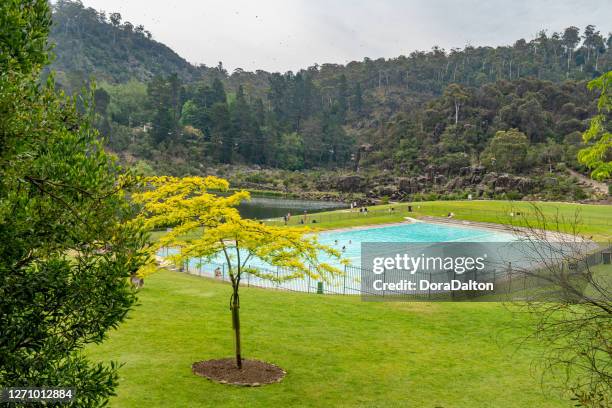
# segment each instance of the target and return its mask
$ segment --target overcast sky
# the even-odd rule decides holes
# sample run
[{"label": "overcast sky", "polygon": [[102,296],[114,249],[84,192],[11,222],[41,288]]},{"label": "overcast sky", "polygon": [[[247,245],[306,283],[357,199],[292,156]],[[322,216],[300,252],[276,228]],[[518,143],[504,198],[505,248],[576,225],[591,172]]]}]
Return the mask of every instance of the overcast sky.
[{"label": "overcast sky", "polygon": [[394,57],[417,50],[428,50],[435,45],[448,49],[467,45],[498,45],[511,44],[519,38],[532,39],[539,30],[558,31],[570,25],[578,26],[582,30],[586,24],[594,24],[606,35],[612,28],[612,0],[424,0],[178,0],[83,0],[84,5],[108,12],[120,12],[125,20],[145,26],[158,41],[165,43],[190,62],[215,66],[220,60],[229,71],[238,67],[248,70],[262,69],[270,71],[298,70],[319,63],[344,63],[365,58]]}]

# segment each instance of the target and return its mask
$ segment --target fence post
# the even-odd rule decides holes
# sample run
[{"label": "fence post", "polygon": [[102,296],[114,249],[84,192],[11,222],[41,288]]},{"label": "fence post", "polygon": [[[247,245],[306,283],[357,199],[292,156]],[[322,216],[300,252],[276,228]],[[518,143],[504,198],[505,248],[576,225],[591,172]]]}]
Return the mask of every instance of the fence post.
[{"label": "fence post", "polygon": [[512,266],[511,262],[508,262],[508,269],[509,283],[509,287],[508,291],[511,292],[512,290]]},{"label": "fence post", "polygon": [[307,292],[310,293],[311,279],[311,267],[309,264],[308,284],[308,287]]},{"label": "fence post", "polygon": [[496,268],[493,268],[493,281],[494,293],[497,293],[497,289],[496,274]]},{"label": "fence post", "polygon": [[225,265],[224,263],[220,266],[222,266],[222,281],[225,281]]},{"label": "fence post", "polygon": [[383,281],[383,288],[382,295],[384,298],[385,294],[385,284],[384,286],[386,279],[385,280],[386,273],[386,269],[384,269],[383,272],[383,277],[382,275]]},{"label": "fence post", "polygon": [[343,288],[343,293],[345,296],[346,292],[346,270],[347,268],[345,264],[344,267],[344,271]]}]

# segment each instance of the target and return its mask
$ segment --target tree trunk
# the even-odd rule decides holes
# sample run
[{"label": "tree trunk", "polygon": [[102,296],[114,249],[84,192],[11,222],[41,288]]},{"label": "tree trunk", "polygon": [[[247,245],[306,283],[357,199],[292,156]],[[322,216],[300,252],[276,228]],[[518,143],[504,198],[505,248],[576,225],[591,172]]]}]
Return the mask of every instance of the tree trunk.
[{"label": "tree trunk", "polygon": [[239,307],[239,303],[238,286],[233,287],[233,292],[231,304],[232,320],[235,338],[235,350],[236,364],[238,369],[242,369],[241,347],[240,338],[240,330]]},{"label": "tree trunk", "polygon": [[590,60],[590,46],[587,46],[587,62],[591,61]]},{"label": "tree trunk", "polygon": [[455,102],[455,125],[459,124],[458,123],[459,106],[459,103],[457,102]]}]

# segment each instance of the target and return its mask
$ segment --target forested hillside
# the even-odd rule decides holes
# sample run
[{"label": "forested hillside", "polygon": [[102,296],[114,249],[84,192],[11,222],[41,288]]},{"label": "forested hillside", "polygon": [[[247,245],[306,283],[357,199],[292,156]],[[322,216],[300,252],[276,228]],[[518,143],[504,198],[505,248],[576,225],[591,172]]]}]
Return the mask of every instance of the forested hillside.
[{"label": "forested hillside", "polygon": [[[372,194],[393,195],[441,190],[465,192],[480,182],[471,174],[506,173],[522,179],[510,181],[508,189],[520,195],[556,190],[559,196],[584,196],[575,185],[562,186],[564,167],[582,170],[575,158],[583,133],[596,109],[596,95],[586,90],[586,82],[612,68],[612,34],[602,34],[595,26],[569,27],[559,33],[540,32],[535,38],[518,40],[512,45],[500,47],[466,47],[462,49],[419,51],[392,59],[368,59],[343,65],[333,64],[315,65],[293,73],[246,72],[238,68],[229,74],[220,62],[217,67],[193,66],[165,46],[153,40],[144,27],[125,22],[115,13],[106,16],[77,2],[60,1],[55,5],[52,38],[57,44],[54,68],[60,72],[60,80],[68,91],[76,91],[87,77],[94,76],[99,84],[95,94],[98,126],[109,147],[129,163],[139,162],[147,171],[177,174],[209,172],[222,165],[255,166],[288,170],[337,169],[348,174],[368,168],[349,184],[315,176],[322,184],[302,182],[303,188],[332,189],[372,193],[372,186],[392,185],[397,188]],[[402,189],[397,178],[404,178]]]},{"label": "forested hillside", "polygon": [[186,79],[193,78],[198,70],[165,45],[154,40],[151,33],[142,26],[123,20],[119,13],[108,14],[84,7],[80,2],[58,0],[53,7],[53,23],[49,41],[56,44],[54,52],[56,57],[51,68],[60,73],[59,79],[67,87],[77,87],[92,75],[98,79],[114,82],[124,82],[133,79],[144,81],[151,79],[154,75],[177,73]]}]

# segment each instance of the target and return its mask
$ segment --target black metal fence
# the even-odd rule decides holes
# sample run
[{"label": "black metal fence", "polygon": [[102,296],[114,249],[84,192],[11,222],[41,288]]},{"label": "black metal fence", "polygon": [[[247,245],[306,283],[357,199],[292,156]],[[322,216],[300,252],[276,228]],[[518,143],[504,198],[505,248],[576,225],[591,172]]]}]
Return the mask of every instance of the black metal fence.
[{"label": "black metal fence", "polygon": [[[274,269],[257,268],[258,274],[271,276],[276,279],[265,279],[250,273],[242,273],[241,282],[242,286],[331,295],[359,295],[367,297],[395,297],[400,296],[405,299],[414,300],[457,300],[482,296],[482,291],[450,291],[441,293],[437,291],[415,291],[411,292],[387,290],[375,292],[364,290],[362,283],[363,276],[372,276],[371,271],[350,265],[342,267],[342,273],[334,275],[325,280],[315,280],[309,275],[302,278],[285,280],[282,278],[291,275],[291,271],[278,267]],[[412,279],[418,280],[423,279],[432,282],[447,282],[452,279],[462,282],[476,281],[493,283],[496,291],[487,294],[506,294],[538,287],[546,283],[545,279],[539,278],[537,268],[529,273],[524,273],[513,268],[511,264],[488,265],[488,269],[480,271],[475,270],[458,275],[453,271],[444,271],[434,272],[419,270]],[[195,258],[176,269],[180,272],[230,282],[227,263],[211,262]],[[612,245],[608,244],[577,260],[562,262],[558,267],[578,273],[589,267],[612,263]],[[386,272],[381,276],[382,282],[397,282],[405,271],[391,270]],[[548,272],[542,270],[540,277]],[[169,254],[166,248],[165,255]]]}]

